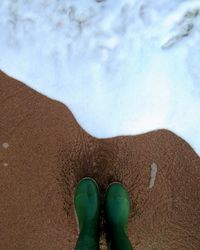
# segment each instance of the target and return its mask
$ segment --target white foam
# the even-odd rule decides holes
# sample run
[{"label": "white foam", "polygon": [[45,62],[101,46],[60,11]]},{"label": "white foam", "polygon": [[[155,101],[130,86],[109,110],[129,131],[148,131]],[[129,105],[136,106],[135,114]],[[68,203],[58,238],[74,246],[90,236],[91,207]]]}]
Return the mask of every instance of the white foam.
[{"label": "white foam", "polygon": [[[162,128],[169,129],[184,138],[200,156],[200,73],[199,69],[200,47],[200,34],[199,1],[165,0],[150,1],[146,0],[134,0],[120,1],[108,0],[99,2],[88,0],[51,1],[41,0],[32,1],[16,0],[18,1],[4,0],[0,2],[0,68],[10,75],[24,82],[29,86],[51,98],[61,101],[69,107],[82,127],[92,135],[100,138],[121,135],[138,134],[152,130]],[[188,30],[188,26],[193,28]]]},{"label": "white foam", "polygon": [[5,142],[2,144],[2,146],[5,150],[6,149],[9,147],[9,143]]},{"label": "white foam", "polygon": [[157,170],[158,168],[156,163],[154,163],[151,165],[151,169],[150,178],[149,187],[150,189],[154,186],[156,178],[157,172]]}]

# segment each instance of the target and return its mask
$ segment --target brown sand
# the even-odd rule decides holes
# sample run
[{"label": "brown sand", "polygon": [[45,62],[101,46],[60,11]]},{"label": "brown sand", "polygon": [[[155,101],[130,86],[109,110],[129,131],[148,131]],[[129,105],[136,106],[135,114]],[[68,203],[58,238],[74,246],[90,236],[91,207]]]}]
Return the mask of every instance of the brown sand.
[{"label": "brown sand", "polygon": [[[27,87],[22,83],[11,78],[0,71],[0,170],[0,249],[5,250],[70,250],[74,247],[78,234],[73,205],[73,194],[77,183],[82,177],[90,176],[96,179],[100,186],[103,208],[103,196],[108,184],[113,181],[120,181],[126,186],[130,194],[132,210],[129,221],[129,237],[136,250],[187,250],[200,250],[200,158],[186,142],[168,130],[159,130],[137,136],[120,137],[109,139],[96,139],[87,134],[78,124],[69,110],[61,103],[51,100]],[[154,162],[157,166],[157,174],[154,182],[149,189],[151,166]],[[106,225],[102,222],[102,232],[106,231]],[[101,240],[101,249],[104,249],[105,241]]]}]

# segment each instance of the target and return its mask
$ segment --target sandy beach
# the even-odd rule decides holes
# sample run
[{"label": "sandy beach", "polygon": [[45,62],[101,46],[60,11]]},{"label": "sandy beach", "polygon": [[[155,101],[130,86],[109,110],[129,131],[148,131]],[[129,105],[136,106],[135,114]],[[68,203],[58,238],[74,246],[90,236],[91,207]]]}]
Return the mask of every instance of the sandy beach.
[{"label": "sandy beach", "polygon": [[[94,178],[99,184],[102,196],[102,209],[105,190],[111,181],[121,181],[129,191],[132,209],[130,214],[128,232],[131,241],[136,250],[185,250],[200,250],[200,158],[184,140],[168,130],[159,130],[136,136],[123,136],[107,139],[96,139],[85,132],[79,125],[67,107],[40,94],[18,81],[0,72],[0,162],[1,166],[0,177],[0,249],[7,250],[55,250],[71,250],[75,245],[78,233],[74,212],[73,201],[73,194],[77,183],[82,177],[89,176]],[[102,235],[106,230],[106,224],[102,219]],[[105,241],[101,240],[101,249],[104,249]]]}]

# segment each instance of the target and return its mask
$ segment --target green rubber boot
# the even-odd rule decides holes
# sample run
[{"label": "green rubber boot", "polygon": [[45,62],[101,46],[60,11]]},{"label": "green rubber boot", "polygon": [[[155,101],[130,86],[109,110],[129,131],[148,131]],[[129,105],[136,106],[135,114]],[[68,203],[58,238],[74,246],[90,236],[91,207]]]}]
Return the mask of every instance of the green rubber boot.
[{"label": "green rubber boot", "polygon": [[78,184],[75,191],[74,199],[74,203],[77,217],[79,224],[80,233],[76,245],[75,250],[99,250],[100,224],[100,195],[98,186],[95,180],[91,178],[87,177],[81,180]]},{"label": "green rubber boot", "polygon": [[112,183],[108,188],[106,193],[105,202],[105,213],[108,226],[108,237],[107,241],[109,249],[114,250],[129,250],[133,249],[129,240],[127,234],[128,219],[130,211],[130,202],[129,195],[127,191],[121,183]]}]

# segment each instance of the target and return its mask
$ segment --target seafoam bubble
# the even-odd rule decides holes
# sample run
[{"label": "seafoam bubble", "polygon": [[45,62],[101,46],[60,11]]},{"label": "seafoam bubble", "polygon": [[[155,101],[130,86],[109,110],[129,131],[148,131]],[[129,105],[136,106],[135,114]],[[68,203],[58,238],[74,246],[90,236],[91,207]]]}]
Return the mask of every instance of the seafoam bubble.
[{"label": "seafoam bubble", "polygon": [[2,146],[5,150],[6,149],[9,147],[9,143],[5,142],[2,144]]},{"label": "seafoam bubble", "polygon": [[150,178],[149,187],[150,189],[154,186],[156,178],[157,172],[157,165],[158,164],[154,163],[151,165],[151,169]]}]

